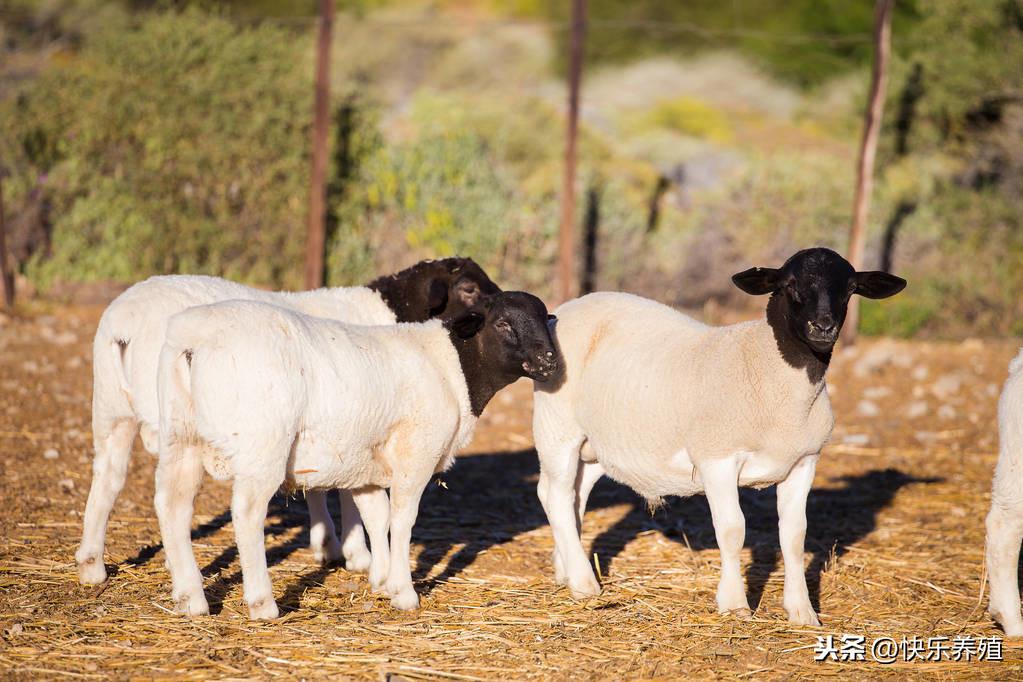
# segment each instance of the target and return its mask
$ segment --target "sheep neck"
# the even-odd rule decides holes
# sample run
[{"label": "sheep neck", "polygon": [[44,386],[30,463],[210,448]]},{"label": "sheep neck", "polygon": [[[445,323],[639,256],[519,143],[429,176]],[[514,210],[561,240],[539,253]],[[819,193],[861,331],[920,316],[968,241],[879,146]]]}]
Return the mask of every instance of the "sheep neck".
[{"label": "sheep neck", "polygon": [[788,316],[787,301],[784,296],[776,292],[771,295],[767,307],[766,315],[768,324],[771,328],[779,353],[784,361],[791,367],[805,370],[808,381],[813,385],[822,384],[831,359],[832,352],[819,353],[793,334]]},{"label": "sheep neck", "polygon": [[467,389],[472,413],[475,417],[479,417],[488,403],[498,391],[515,381],[519,377],[497,366],[496,359],[484,352],[480,334],[468,339],[460,339],[453,332],[449,332],[452,343],[458,355],[460,365]]}]

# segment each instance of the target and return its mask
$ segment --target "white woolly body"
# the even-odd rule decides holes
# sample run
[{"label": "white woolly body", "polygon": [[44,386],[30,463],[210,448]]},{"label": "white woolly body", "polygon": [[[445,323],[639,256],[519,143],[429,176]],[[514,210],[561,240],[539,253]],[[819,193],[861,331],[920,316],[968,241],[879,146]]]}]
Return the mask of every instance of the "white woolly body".
[{"label": "white woolly body", "polygon": [[394,324],[395,315],[376,292],[365,287],[329,288],[305,292],[273,292],[260,290],[215,277],[188,275],[155,276],[131,287],[117,298],[105,311],[100,321],[94,341],[94,388],[93,403],[94,421],[116,419],[123,416],[134,416],[143,426],[143,435],[146,448],[155,454],[155,443],[147,432],[147,427],[155,434],[159,421],[156,391],[156,375],[159,353],[164,341],[167,321],[171,316],[193,306],[229,300],[263,301],[309,314],[359,324]]},{"label": "white woolly body", "polygon": [[467,389],[456,352],[441,321],[365,328],[308,316],[262,303],[236,301],[192,308],[170,319],[160,370],[161,412],[165,417],[161,438],[204,443],[204,466],[215,478],[267,476],[269,471],[285,470],[289,486],[304,489],[358,488],[369,485],[388,487],[393,472],[403,467],[398,458],[430,454],[434,470],[449,467],[455,452],[471,438],[476,419],[471,413]]},{"label": "white woolly body", "polygon": [[200,572],[188,547],[192,502],[204,468],[215,477],[233,479],[232,512],[250,617],[275,618],[278,614],[265,558],[263,528],[268,502],[280,484],[312,490],[351,489],[371,540],[370,581],[374,588],[388,591],[396,608],[410,610],[419,606],[409,567],[409,542],[421,495],[433,473],[450,465],[457,450],[469,441],[476,422],[459,356],[442,322],[362,327],[314,317],[260,302],[231,301],[191,308],[170,318],[159,365],[160,447],[155,502],[174,586],[172,593],[179,610],[192,615],[208,613]]},{"label": "white woolly body", "polygon": [[792,367],[782,358],[766,320],[721,327],[709,327],[659,303],[624,293],[597,293],[567,303],[557,310],[557,339],[565,360],[566,380],[558,390],[548,394],[539,386],[536,396],[535,428],[545,439],[547,430],[578,430],[608,474],[650,500],[673,494],[687,496],[705,491],[698,466],[701,461],[731,457],[738,458],[739,485],[761,487],[783,480],[799,458],[817,453],[829,438],[834,422],[824,381],[811,384],[804,369]]},{"label": "white woolly body", "polygon": [[991,507],[987,520],[987,541],[986,558],[991,587],[990,612],[1001,624],[1009,637],[1023,637],[1023,621],[1021,617],[1017,570],[1021,541],[1023,537],[1023,351],[1010,364],[1008,377],[999,400],[998,415],[1000,450],[994,475]]},{"label": "white woolly body", "polygon": [[809,599],[803,567],[806,499],[813,479],[818,453],[831,434],[833,418],[823,376],[811,380],[806,368],[793,367],[782,356],[771,326],[765,321],[711,328],[656,302],[624,293],[597,293],[566,303],[557,310],[556,338],[564,360],[565,380],[556,387],[534,386],[534,436],[542,467],[537,490],[555,535],[554,578],[580,597],[599,593],[600,589],[581,544],[579,532],[591,487],[605,473],[654,502],[666,495],[707,494],[721,555],[721,575],[717,595],[719,612],[749,613],[740,565],[746,523],[738,499],[738,486],[761,487],[778,482],[779,535],[785,564],[784,604],[791,622],[804,625],[819,624]]},{"label": "white woolly body", "polygon": [[[85,513],[82,541],[76,555],[81,583],[98,584],[107,578],[103,561],[106,524],[115,501],[124,484],[133,441],[139,432],[146,450],[156,454],[159,419],[157,388],[157,365],[169,317],[193,306],[235,299],[263,301],[311,314],[361,324],[394,324],[396,317],[378,293],[364,287],[323,289],[298,293],[268,292],[208,276],[159,276],[134,285],[115,300],[103,313],[94,340],[93,364],[94,384],[92,420],[96,456],[93,465],[93,477]],[[311,519],[310,544],[315,558],[321,561],[346,557],[346,566],[355,571],[370,565],[359,515],[350,497],[343,494],[342,545],[336,537],[324,495],[315,495],[308,499]]]}]

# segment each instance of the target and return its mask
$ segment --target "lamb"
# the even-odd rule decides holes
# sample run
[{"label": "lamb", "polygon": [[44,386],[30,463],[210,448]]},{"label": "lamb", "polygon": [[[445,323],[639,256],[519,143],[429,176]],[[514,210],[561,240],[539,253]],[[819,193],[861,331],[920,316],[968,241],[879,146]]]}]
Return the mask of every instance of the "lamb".
[{"label": "lamb", "polygon": [[269,619],[279,615],[266,565],[263,528],[268,502],[279,487],[310,490],[350,489],[366,524],[373,553],[368,577],[374,589],[387,591],[395,608],[409,610],[419,607],[408,564],[410,537],[421,496],[433,473],[449,468],[458,449],[467,443],[486,404],[496,392],[523,375],[543,383],[558,367],[545,305],[533,295],[511,291],[489,298],[453,320],[361,328],[258,302],[232,301],[191,308],[170,318],[159,365],[160,447],[155,502],[172,579],[175,608],[185,615],[208,614],[200,572],[190,548],[191,506],[204,469],[217,479],[233,481],[232,515],[250,618]]},{"label": "lamb", "polygon": [[657,302],[624,293],[595,293],[566,303],[556,310],[555,339],[562,353],[563,374],[555,383],[534,385],[534,435],[541,466],[537,492],[552,527],[555,542],[554,563],[556,583],[568,586],[574,598],[596,595],[600,589],[579,540],[582,520],[591,486],[604,474],[633,488],[654,505],[665,495],[707,494],[722,564],[716,599],[719,613],[750,614],[739,565],[746,527],[738,496],[739,485],[760,488],[777,483],[780,543],[785,565],[784,604],[791,623],[819,625],[808,595],[803,566],[806,503],[820,450],[829,438],[834,422],[824,378],[852,293],[881,299],[899,293],[906,281],[884,272],[858,272],[836,252],[816,247],[796,253],[779,269],[757,267],[734,275],[733,283],[751,295],[771,294],[765,319],[722,327],[709,327]]},{"label": "lamb", "polygon": [[1014,638],[1023,637],[1023,618],[1021,614],[1017,572],[1021,541],[1023,537],[1023,351],[1010,364],[1008,377],[1000,398],[998,412],[1000,451],[994,475],[991,507],[986,520],[986,562],[991,588],[989,611],[1004,629],[1006,636]]},{"label": "lamb", "polygon": [[[115,500],[123,487],[134,438],[140,431],[145,449],[156,455],[159,422],[156,383],[157,364],[168,318],[188,307],[232,299],[265,301],[307,313],[361,324],[386,324],[424,321],[433,317],[451,318],[500,290],[474,261],[463,257],[421,262],[396,274],[379,278],[365,287],[321,289],[302,293],[266,292],[218,278],[202,276],[159,276],[135,285],[119,296],[103,313],[94,341],[93,429],[95,450],[93,478],[86,506],[82,541],[76,554],[80,583],[97,585],[107,579],[103,559],[106,527]],[[323,491],[310,491],[308,501],[311,518],[310,542],[316,561],[336,561],[343,555],[350,570],[366,571],[370,560],[359,515],[350,494],[342,493],[342,543],[337,540]]]}]

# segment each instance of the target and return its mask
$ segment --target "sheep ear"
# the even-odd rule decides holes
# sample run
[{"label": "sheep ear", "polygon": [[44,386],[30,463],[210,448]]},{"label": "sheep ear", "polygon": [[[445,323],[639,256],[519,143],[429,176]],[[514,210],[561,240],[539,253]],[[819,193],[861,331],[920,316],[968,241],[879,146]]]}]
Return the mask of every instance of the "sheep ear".
[{"label": "sheep ear", "polygon": [[442,313],[447,306],[448,300],[448,285],[446,280],[442,278],[435,278],[430,280],[427,289],[427,309],[430,317],[435,317]]},{"label": "sheep ear", "polygon": [[733,283],[744,292],[753,295],[761,295],[774,292],[778,287],[778,269],[755,267],[731,276]]},{"label": "sheep ear", "polygon": [[460,300],[465,307],[472,307],[476,305],[481,296],[481,292],[477,283],[469,279],[462,279],[455,284],[454,288],[456,297]]},{"label": "sheep ear", "polygon": [[454,319],[449,323],[449,327],[459,338],[468,339],[478,334],[485,324],[485,316],[477,312],[470,311]]},{"label": "sheep ear", "polygon": [[855,293],[870,299],[882,299],[895,295],[904,289],[908,283],[904,279],[882,271],[870,271],[866,272],[858,272],[854,275],[856,284]]}]

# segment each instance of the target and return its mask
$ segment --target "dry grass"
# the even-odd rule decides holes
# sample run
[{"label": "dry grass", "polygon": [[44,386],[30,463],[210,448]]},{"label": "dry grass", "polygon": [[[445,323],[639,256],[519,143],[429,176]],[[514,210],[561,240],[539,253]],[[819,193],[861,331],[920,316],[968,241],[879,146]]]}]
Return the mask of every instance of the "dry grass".
[{"label": "dry grass", "polygon": [[[492,403],[471,449],[426,497],[414,535],[414,576],[424,607],[412,615],[392,611],[384,598],[370,594],[365,577],[311,564],[302,500],[276,500],[269,520],[267,544],[283,619],[255,624],[246,619],[224,485],[208,483],[197,501],[196,548],[214,615],[189,621],[169,613],[169,587],[151,503],[153,459],[138,451],[110,526],[107,562],[115,573],[103,587],[79,587],[73,562],[90,475],[90,342],[98,311],[79,309],[0,322],[0,469],[4,502],[0,517],[0,676],[7,678],[68,676],[221,678],[346,676],[437,679],[818,677],[823,676],[1006,678],[1023,674],[1023,650],[1007,644],[1004,663],[814,663],[812,649],[818,634],[862,633],[868,637],[990,636],[999,633],[978,603],[986,507],[996,450],[995,399],[1016,343],[910,344],[871,341],[837,359],[831,375],[838,422],[833,445],[826,450],[809,503],[808,574],[824,628],[789,627],[781,607],[781,575],[773,491],[743,493],[748,526],[744,565],[755,617],[747,622],[718,616],[713,608],[719,558],[704,497],[674,501],[652,517],[630,492],[605,480],[594,493],[584,532],[603,574],[604,593],[596,599],[576,603],[551,583],[551,536],[534,490],[537,463],[530,446],[528,385],[516,385]],[[911,419],[905,411],[922,399],[927,414]],[[881,413],[867,417],[866,397]],[[912,375],[917,365],[929,368],[927,377]],[[60,452],[55,460],[43,456],[50,447]]]}]

